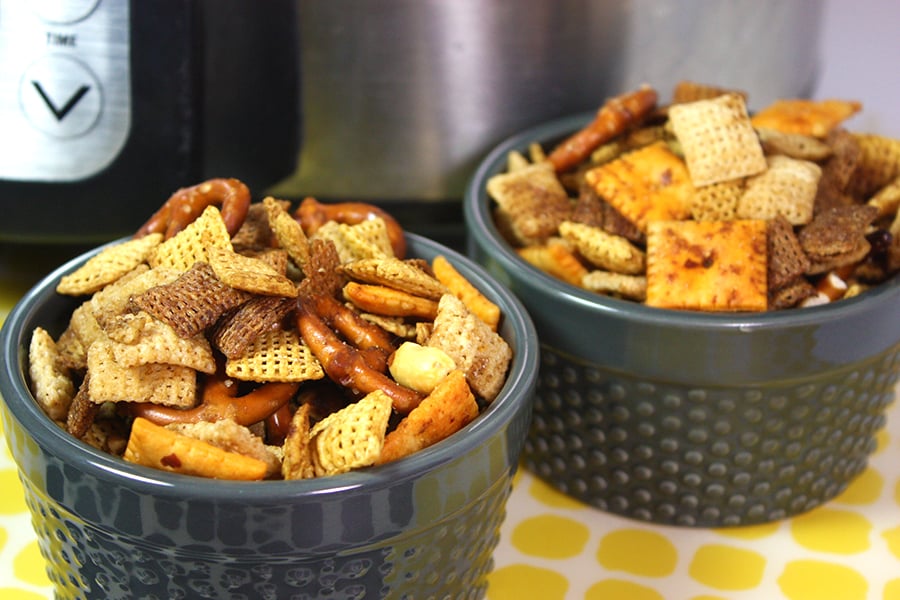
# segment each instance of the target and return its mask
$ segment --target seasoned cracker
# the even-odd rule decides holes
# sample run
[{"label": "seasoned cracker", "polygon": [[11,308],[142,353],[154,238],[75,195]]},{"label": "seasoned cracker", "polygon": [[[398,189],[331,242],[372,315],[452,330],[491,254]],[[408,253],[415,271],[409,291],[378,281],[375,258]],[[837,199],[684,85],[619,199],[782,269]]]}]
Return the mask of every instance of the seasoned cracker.
[{"label": "seasoned cracker", "polygon": [[612,206],[641,231],[645,231],[648,223],[655,220],[683,219],[689,217],[694,188],[684,162],[670,151],[663,142],[658,142],[629,153],[607,164],[591,169],[585,173],[585,179],[593,187],[597,194]]},{"label": "seasoned cracker", "polygon": [[516,249],[516,253],[527,262],[540,270],[575,286],[580,286],[582,278],[587,273],[587,269],[573,252],[565,240],[551,239],[544,244],[528,246]]},{"label": "seasoned cracker", "polygon": [[614,296],[642,302],[646,299],[647,279],[645,275],[629,275],[599,270],[589,271],[582,279],[581,287],[597,293]]},{"label": "seasoned cracker", "polygon": [[296,285],[291,280],[264,261],[259,259],[241,255],[221,248],[211,247],[208,251],[208,260],[217,278],[225,284],[235,289],[257,294],[291,297],[296,297],[297,293]]},{"label": "seasoned cracker", "polygon": [[197,262],[208,262],[208,252],[210,248],[219,248],[231,251],[233,247],[225,224],[218,208],[211,205],[206,208],[201,215],[176,235],[162,242],[150,256],[147,260],[152,267],[163,267],[183,272],[187,271]]},{"label": "seasoned cracker", "polygon": [[757,132],[764,151],[766,155],[782,155],[801,160],[816,161],[824,161],[832,155],[833,151],[831,145],[816,137],[795,133],[788,133],[771,129],[760,128]]},{"label": "seasoned cracker", "polygon": [[417,326],[421,322],[411,322],[402,317],[396,317],[381,315],[360,311],[357,307],[348,301],[347,305],[357,311],[360,317],[371,323],[379,326],[386,331],[399,338],[406,339],[415,339]]},{"label": "seasoned cracker", "polygon": [[418,296],[392,288],[386,286],[365,284],[350,281],[343,287],[343,297],[362,311],[386,316],[419,318],[424,319],[433,319],[438,309],[438,301]]},{"label": "seasoned cracker", "polygon": [[514,172],[495,175],[487,181],[487,192],[496,202],[499,208],[509,219],[510,232],[518,244],[540,243],[556,233],[559,223],[567,218],[571,211],[571,203],[566,191],[558,179],[551,163],[534,164]]},{"label": "seasoned cracker", "polygon": [[266,462],[235,452],[231,452],[205,442],[154,424],[146,419],[137,418],[132,425],[131,433],[123,458],[128,461],[137,464],[167,471],[210,478],[237,480],[260,480],[264,478],[268,468]]},{"label": "seasoned cracker", "polygon": [[156,233],[108,246],[89,259],[80,267],[73,272],[62,277],[56,287],[57,293],[76,296],[92,294],[128,273],[146,261],[161,243],[163,238],[162,234]]},{"label": "seasoned cracker", "polygon": [[439,348],[452,358],[458,368],[466,374],[466,378],[474,393],[488,402],[492,401],[499,393],[505,381],[507,371],[512,358],[512,350],[505,340],[496,332],[492,331],[489,326],[468,311],[463,302],[450,293],[441,298],[438,311],[430,334],[424,345]]},{"label": "seasoned cracker", "polygon": [[643,273],[645,266],[645,259],[644,252],[624,238],[610,234],[599,228],[587,226],[569,221],[560,224],[559,232],[565,239],[571,243],[580,255],[596,267],[613,272],[633,275]]},{"label": "seasoned cracker", "polygon": [[286,480],[306,479],[315,477],[315,468],[312,461],[312,454],[310,446],[310,421],[311,405],[305,403],[300,405],[293,415],[286,438],[283,444],[282,476]]},{"label": "seasoned cracker", "polygon": [[693,184],[698,187],[757,174],[765,170],[767,165],[761,145],[748,116],[744,99],[736,94],[730,93],[715,98],[670,106],[669,114],[671,126],[683,150],[686,164]]},{"label": "seasoned cracker", "polygon": [[726,222],[660,221],[651,223],[648,232],[647,261],[647,305],[663,308],[716,312],[729,311],[765,311],[767,306],[767,287],[766,222],[761,220],[737,220]]},{"label": "seasoned cracker", "polygon": [[376,285],[385,286],[417,296],[433,300],[437,300],[444,294],[448,292],[446,286],[433,276],[409,262],[395,258],[368,258],[354,261],[341,265],[340,270],[350,278],[356,281]]},{"label": "seasoned cracker", "polygon": [[833,99],[815,100],[792,98],[790,99],[779,99],[755,113],[751,119],[753,127],[822,138],[841,123],[861,110],[862,104],[857,101],[837,100]]},{"label": "seasoned cracker", "polygon": [[405,457],[430,446],[452,435],[474,420],[479,415],[479,407],[462,371],[454,370],[441,380],[429,395],[400,422],[394,430],[387,434],[377,463],[382,464]]},{"label": "seasoned cracker", "polygon": [[321,365],[309,348],[295,330],[276,329],[265,332],[255,338],[245,353],[235,358],[229,358],[226,362],[226,375],[241,380],[263,382],[298,382],[321,379],[325,375]]},{"label": "seasoned cracker", "polygon": [[379,389],[368,394],[358,401],[330,415],[312,427],[309,434],[313,465],[317,476],[335,475],[355,469],[373,465],[380,455],[392,409],[392,402],[389,396]]},{"label": "seasoned cracker", "polygon": [[762,173],[747,179],[745,192],[738,201],[736,217],[740,219],[770,219],[780,215],[787,219],[792,225],[804,225],[812,219],[815,199],[822,170],[817,164],[784,156],[776,155],[767,158],[768,168]]},{"label": "seasoned cracker", "polygon": [[207,443],[227,451],[254,458],[263,462],[267,465],[265,478],[269,478],[281,471],[281,461],[266,446],[261,438],[253,433],[246,427],[241,425],[230,419],[220,419],[212,422],[202,421],[194,423],[177,423],[166,425],[167,429]]},{"label": "seasoned cracker", "polygon": [[491,301],[455,268],[451,262],[443,255],[436,255],[432,262],[432,266],[436,277],[447,289],[451,293],[462,301],[470,311],[487,324],[492,330],[496,331],[500,320],[501,312],[500,307]]},{"label": "seasoned cracker", "polygon": [[196,402],[197,377],[196,371],[188,367],[164,364],[148,364],[130,367],[124,367],[116,363],[112,341],[95,341],[87,350],[87,367],[91,374],[89,392],[91,398],[95,403],[112,402],[145,402],[181,408],[191,408]]},{"label": "seasoned cracker", "polygon": [[286,203],[280,202],[270,196],[263,199],[263,204],[265,208],[269,226],[280,247],[284,249],[291,260],[302,269],[309,259],[309,241],[299,222],[287,212]]},{"label": "seasoned cracker", "polygon": [[29,345],[29,375],[31,382],[31,389],[35,399],[45,413],[52,419],[56,421],[64,420],[76,391],[70,372],[51,335],[44,328],[36,327],[33,332]]}]

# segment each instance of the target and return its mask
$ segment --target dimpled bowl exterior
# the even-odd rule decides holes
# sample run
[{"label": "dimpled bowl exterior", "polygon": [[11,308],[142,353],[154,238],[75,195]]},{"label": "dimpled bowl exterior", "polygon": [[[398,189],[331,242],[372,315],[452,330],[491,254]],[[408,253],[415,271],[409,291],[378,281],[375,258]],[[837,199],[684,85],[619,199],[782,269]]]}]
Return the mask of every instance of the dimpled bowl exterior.
[{"label": "dimpled bowl exterior", "polygon": [[487,178],[504,170],[509,150],[525,151],[530,142],[541,141],[547,149],[593,117],[581,115],[538,126],[504,141],[484,159],[465,193],[464,212],[468,230],[468,253],[521,299],[537,327],[541,348],[541,364],[532,425],[523,452],[523,465],[557,488],[602,510],[645,521],[684,526],[728,526],[769,522],[809,510],[836,496],[864,469],[885,420],[885,408],[892,402],[900,365],[900,277],[862,295],[827,306],[757,314],[705,314],[657,309],[584,291],[554,279],[518,259],[496,230],[485,188]]},{"label": "dimpled bowl exterior", "polygon": [[32,328],[39,324],[57,336],[77,301],[54,294],[55,282],[87,258],[83,257],[59,268],[29,292],[11,312],[0,335],[3,357],[0,385],[3,426],[22,481],[41,549],[58,598],[212,598],[216,599],[305,598],[483,598],[513,476],[529,423],[539,355],[533,325],[517,300],[466,258],[432,242],[410,234],[410,255],[430,258],[442,252],[499,306],[505,315],[500,332],[515,350],[507,385],[486,412],[455,436],[396,463],[329,478],[291,482],[279,481],[246,483],[206,480],[139,467],[98,451],[72,438],[43,415],[27,389],[27,350]]}]

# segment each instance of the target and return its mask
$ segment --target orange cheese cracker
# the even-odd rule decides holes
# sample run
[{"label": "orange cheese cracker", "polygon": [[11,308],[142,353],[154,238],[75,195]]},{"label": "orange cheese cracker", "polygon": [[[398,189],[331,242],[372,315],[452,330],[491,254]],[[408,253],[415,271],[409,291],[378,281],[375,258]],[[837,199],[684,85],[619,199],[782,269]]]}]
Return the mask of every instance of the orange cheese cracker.
[{"label": "orange cheese cracker", "polygon": [[266,475],[267,469],[266,463],[256,458],[223,449],[208,443],[160,426],[142,418],[137,418],[133,423],[128,443],[124,455],[125,460],[138,464],[168,471],[217,479],[250,480],[260,480]]},{"label": "orange cheese cracker", "polygon": [[771,129],[787,133],[794,133],[823,138],[835,127],[862,109],[862,103],[855,101],[829,99],[816,101],[807,99],[793,98],[777,100],[754,115],[750,120],[754,127]]},{"label": "orange cheese cracker", "polygon": [[588,171],[585,175],[585,179],[599,195],[642,231],[646,231],[647,223],[656,220],[675,220],[689,218],[694,188],[684,162],[667,148],[665,142],[657,142],[624,155],[617,159]]},{"label": "orange cheese cracker", "polygon": [[647,305],[664,308],[718,312],[727,311],[764,311],[767,307],[767,250],[766,222],[762,220],[736,220],[727,222],[659,221],[649,224],[647,242]]}]

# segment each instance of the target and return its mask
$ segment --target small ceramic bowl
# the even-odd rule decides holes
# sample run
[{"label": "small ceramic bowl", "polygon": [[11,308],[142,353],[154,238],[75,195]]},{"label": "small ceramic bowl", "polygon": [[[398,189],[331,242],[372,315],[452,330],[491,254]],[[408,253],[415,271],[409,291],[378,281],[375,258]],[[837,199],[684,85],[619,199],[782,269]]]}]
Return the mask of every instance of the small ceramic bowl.
[{"label": "small ceramic bowl", "polygon": [[600,509],[641,520],[686,526],[725,526],[769,522],[806,511],[836,496],[864,469],[885,419],[885,408],[892,400],[900,366],[900,277],[858,297],[823,306],[753,314],[707,314],[659,309],[584,291],[541,272],[520,259],[497,231],[485,187],[488,178],[504,170],[509,150],[527,152],[528,143],[539,141],[548,149],[592,119],[592,113],[555,121],[523,132],[498,145],[482,162],[466,190],[464,213],[468,231],[468,253],[520,298],[536,324],[541,346],[541,362],[534,417],[522,457],[526,467],[561,490]]},{"label": "small ceramic bowl", "polygon": [[37,284],[10,313],[1,332],[0,415],[12,455],[17,464],[41,548],[58,598],[478,598],[484,595],[501,524],[530,417],[538,360],[535,329],[519,301],[475,264],[447,248],[418,236],[408,235],[410,255],[430,259],[440,252],[503,310],[501,333],[515,351],[505,387],[487,410],[463,430],[443,441],[395,463],[322,479],[244,483],[194,478],[137,466],[98,451],[73,438],[46,417],[31,396],[27,382],[27,350],[32,329],[39,324],[58,336],[78,301],[55,294],[56,281],[85,262],[92,252],[65,264]]}]

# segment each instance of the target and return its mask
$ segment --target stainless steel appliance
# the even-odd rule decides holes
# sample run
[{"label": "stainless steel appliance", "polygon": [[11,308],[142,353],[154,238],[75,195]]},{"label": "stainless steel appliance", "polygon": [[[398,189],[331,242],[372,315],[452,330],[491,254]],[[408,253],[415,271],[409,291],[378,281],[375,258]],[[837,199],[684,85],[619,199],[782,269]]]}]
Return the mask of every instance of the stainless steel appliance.
[{"label": "stainless steel appliance", "polygon": [[780,96],[809,94],[817,71],[820,4],[817,0],[730,0],[298,0],[153,0],[3,0],[0,4],[0,168],[0,239],[53,241],[108,237],[131,231],[176,188],[210,176],[240,177],[258,193],[269,192],[293,199],[312,194],[323,199],[367,200],[386,205],[409,227],[428,234],[446,227],[461,227],[461,189],[479,158],[504,137],[534,123],[599,106],[606,97],[647,81],[665,94],[681,78],[743,88],[757,105]]},{"label": "stainless steel appliance", "polygon": [[18,242],[94,242],[131,232],[177,188],[215,173],[243,179],[255,187],[267,186],[289,173],[295,164],[298,130],[295,6],[293,2],[195,2],[191,0],[3,0],[0,4],[0,214],[0,240]]}]

